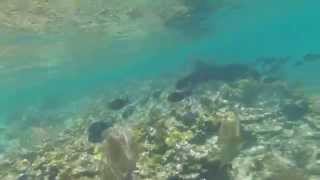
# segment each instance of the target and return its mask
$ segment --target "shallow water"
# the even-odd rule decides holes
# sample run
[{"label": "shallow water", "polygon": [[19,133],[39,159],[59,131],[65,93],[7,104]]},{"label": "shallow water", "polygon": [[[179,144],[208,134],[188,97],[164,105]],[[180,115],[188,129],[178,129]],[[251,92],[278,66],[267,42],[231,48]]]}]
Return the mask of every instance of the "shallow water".
[{"label": "shallow water", "polygon": [[237,63],[249,64],[254,69],[254,60],[264,57],[288,58],[288,64],[281,67],[280,75],[286,81],[303,89],[304,94],[317,96],[320,89],[319,71],[320,59],[297,66],[293,66],[297,62],[303,61],[303,57],[308,54],[320,54],[320,25],[318,21],[320,14],[318,9],[319,1],[311,0],[285,0],[281,1],[273,0],[240,1],[226,0],[195,2],[184,0],[153,2],[145,0],[136,0],[129,3],[113,0],[107,3],[99,0],[87,2],[79,0],[51,3],[29,0],[24,6],[15,1],[1,1],[0,15],[0,153],[5,149],[2,144],[10,143],[15,137],[6,138],[2,133],[18,127],[29,128],[35,124],[23,117],[35,116],[36,124],[42,121],[54,121],[62,127],[67,119],[91,106],[87,102],[106,92],[117,91],[124,94],[135,90],[125,88],[133,83],[152,81],[163,89],[162,81],[175,81],[192,70],[194,62],[201,60],[205,62],[222,64]]}]

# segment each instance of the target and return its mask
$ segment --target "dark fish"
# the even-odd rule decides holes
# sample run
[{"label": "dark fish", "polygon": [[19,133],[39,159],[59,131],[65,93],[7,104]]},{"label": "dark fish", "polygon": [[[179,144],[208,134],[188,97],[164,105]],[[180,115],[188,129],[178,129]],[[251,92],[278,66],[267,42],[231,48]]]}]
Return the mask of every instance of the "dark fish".
[{"label": "dark fish", "polygon": [[108,107],[113,110],[119,110],[123,108],[128,104],[129,104],[129,98],[127,97],[125,98],[119,98],[115,99],[110,102],[109,101]]},{"label": "dark fish", "polygon": [[309,53],[307,54],[303,57],[304,61],[308,62],[312,62],[319,61],[320,59],[320,54],[316,53]]}]

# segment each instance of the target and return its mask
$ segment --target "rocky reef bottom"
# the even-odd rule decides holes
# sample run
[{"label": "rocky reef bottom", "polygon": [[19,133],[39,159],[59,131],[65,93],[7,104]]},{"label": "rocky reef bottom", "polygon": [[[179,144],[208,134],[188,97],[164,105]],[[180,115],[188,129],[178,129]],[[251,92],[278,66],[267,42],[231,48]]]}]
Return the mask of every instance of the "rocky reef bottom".
[{"label": "rocky reef bottom", "polygon": [[[7,180],[185,180],[313,180],[320,179],[320,123],[319,102],[292,88],[284,81],[265,82],[247,77],[230,82],[218,80],[204,82],[191,90],[176,89],[172,80],[162,80],[167,83],[153,82],[143,82],[127,87],[127,91],[111,93],[92,101],[91,108],[68,120],[72,124],[51,138],[46,139],[32,148],[27,149],[22,146],[5,154],[0,157],[0,180]],[[34,139],[44,136],[46,129],[42,127],[33,127]]]}]

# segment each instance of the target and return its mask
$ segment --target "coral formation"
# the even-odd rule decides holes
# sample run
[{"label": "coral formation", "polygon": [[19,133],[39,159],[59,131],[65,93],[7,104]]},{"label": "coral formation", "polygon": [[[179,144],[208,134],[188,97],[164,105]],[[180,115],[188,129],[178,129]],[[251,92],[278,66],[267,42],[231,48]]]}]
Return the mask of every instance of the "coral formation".
[{"label": "coral formation", "polygon": [[240,151],[240,146],[242,142],[242,138],[240,130],[240,123],[234,112],[228,112],[224,114],[222,114],[226,117],[221,121],[220,130],[219,128],[218,143],[220,144],[221,148],[221,153],[220,162],[222,167],[226,165],[232,161],[238,154]]},{"label": "coral formation", "polygon": [[97,143],[102,142],[104,138],[103,136],[103,132],[107,129],[113,126],[111,122],[100,121],[96,121],[98,122],[93,122],[89,127],[87,131],[88,133],[88,141],[95,143]]},{"label": "coral formation", "polygon": [[130,129],[125,128],[121,127],[114,127],[109,131],[103,148],[102,149],[104,155],[102,163],[103,163],[101,171],[102,175],[102,179],[109,180],[126,180],[133,179],[134,174],[133,173],[136,167],[136,163],[138,156],[138,146],[136,142]]},{"label": "coral formation", "polygon": [[[129,179],[146,180],[152,179],[159,180],[175,179],[192,180],[198,179],[241,180],[264,180],[293,179],[302,180],[306,179],[315,180],[320,178],[319,153],[319,113],[309,108],[310,100],[304,96],[297,93],[283,81],[268,83],[255,79],[255,73],[245,69],[241,73],[232,71],[230,77],[221,79],[216,76],[212,77],[214,81],[209,80],[191,81],[191,86],[195,85],[202,88],[192,88],[192,96],[173,104],[168,98],[172,93],[173,81],[167,84],[168,88],[156,89],[149,84],[140,84],[141,88],[131,92],[130,97],[136,97],[128,106],[119,111],[115,111],[105,106],[105,101],[96,101],[87,112],[80,113],[68,121],[73,123],[53,138],[48,139],[32,149],[16,148],[20,149],[0,157],[0,179],[8,180],[17,178],[37,180],[47,179],[74,180],[82,179],[91,180],[125,180]],[[230,69],[234,67],[227,65],[212,68]],[[100,120],[102,119],[112,119],[112,123]],[[290,116],[299,117],[299,122]]]}]

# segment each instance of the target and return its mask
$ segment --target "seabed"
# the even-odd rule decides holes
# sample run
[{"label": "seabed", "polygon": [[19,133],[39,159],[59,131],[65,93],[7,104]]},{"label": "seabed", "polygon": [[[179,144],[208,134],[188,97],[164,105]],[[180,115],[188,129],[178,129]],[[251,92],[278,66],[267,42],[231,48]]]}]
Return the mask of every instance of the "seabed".
[{"label": "seabed", "polygon": [[[9,180],[125,180],[133,179],[150,180],[275,180],[315,180],[320,178],[319,143],[320,116],[319,103],[316,98],[304,95],[300,89],[290,87],[285,80],[264,81],[260,74],[253,69],[247,68],[238,69],[231,68],[225,72],[227,66],[218,66],[214,68],[224,68],[225,75],[230,77],[218,78],[217,72],[210,76],[211,68],[197,70],[175,77],[153,81],[131,82],[121,91],[113,89],[89,100],[90,107],[65,122],[68,122],[63,130],[58,131],[56,127],[49,128],[48,124],[31,127],[28,132],[30,137],[20,136],[20,140],[25,142],[25,147],[20,145],[12,149],[4,155],[0,155],[0,179]],[[17,132],[7,130],[7,136]]]}]

